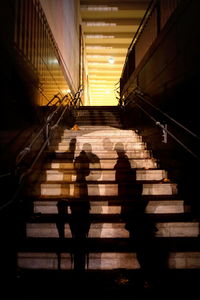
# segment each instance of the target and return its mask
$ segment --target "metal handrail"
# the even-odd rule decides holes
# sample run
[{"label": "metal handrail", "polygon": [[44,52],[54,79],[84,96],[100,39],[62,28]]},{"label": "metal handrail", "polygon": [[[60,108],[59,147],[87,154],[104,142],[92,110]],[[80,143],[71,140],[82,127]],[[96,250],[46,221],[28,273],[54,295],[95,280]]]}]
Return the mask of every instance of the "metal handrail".
[{"label": "metal handrail", "polygon": [[[136,102],[137,101],[132,100],[134,104],[142,110],[154,123],[162,129],[163,133],[168,134],[180,145],[195,158],[200,161],[200,156],[197,155],[181,141],[170,131],[168,130],[166,126],[164,126],[161,122],[157,120],[148,112],[140,105]],[[170,119],[176,121],[176,124],[183,126],[184,130],[185,129],[187,128],[181,124],[177,121],[172,118]],[[138,96],[135,88],[134,92],[134,96]],[[195,134],[194,133],[195,137],[197,137],[199,140],[199,137]],[[158,109],[161,113],[163,111],[159,109]],[[190,130],[187,131],[190,133]],[[169,117],[167,114],[166,115]]]},{"label": "metal handrail", "polygon": [[180,127],[190,134],[194,137],[200,140],[200,137],[185,126],[166,113],[160,109],[156,106],[154,105],[145,98],[145,94],[142,92],[141,92],[138,88],[134,90],[134,95],[135,95],[143,101],[152,107],[156,110],[160,112],[162,115],[166,117]]},{"label": "metal handrail", "polygon": [[[28,146],[27,146],[17,155],[16,159],[16,163],[14,168],[15,169],[10,172],[4,173],[6,174],[1,174],[0,177],[1,178],[13,175],[17,176],[19,173],[19,168],[20,164],[26,155],[30,152],[32,147],[46,128],[46,137],[44,142],[38,152],[36,156],[30,166],[20,175],[19,176],[19,185],[12,198],[7,202],[0,206],[0,211],[7,207],[14,202],[16,198],[21,190],[25,178],[32,170],[34,166],[45,149],[48,144],[49,146],[49,141],[52,131],[58,126],[62,119],[66,110],[72,106],[73,106],[75,110],[77,107],[77,102],[80,106],[80,102],[82,105],[81,96],[81,95],[83,91],[83,87],[82,86],[78,92],[77,91],[74,97],[72,97],[70,93],[66,95],[61,99],[60,104],[53,113],[50,113],[47,117],[45,123],[40,130],[35,136]],[[70,99],[67,106],[66,104],[64,108],[61,113],[61,114],[54,125],[50,126],[50,123],[52,119],[58,112],[60,108],[63,103],[69,96],[71,100]],[[55,100],[55,95],[54,98]]]},{"label": "metal handrail", "polygon": [[138,28],[128,48],[128,50],[126,56],[124,65],[122,70],[121,77],[123,77],[123,73],[124,73],[129,56],[130,52],[131,52],[133,47],[139,38],[140,36],[140,34],[143,30],[149,17],[149,16],[153,10],[158,1],[159,0],[151,0],[142,19]]},{"label": "metal handrail", "polygon": [[46,106],[49,106],[54,100],[55,99],[57,98],[59,100],[55,103],[58,104],[56,103],[61,101],[60,96],[59,98],[60,93],[59,93],[55,95],[54,95],[52,99],[48,102]]},{"label": "metal handrail", "polygon": [[[30,151],[32,147],[43,132],[44,130],[48,125],[54,116],[58,111],[60,109],[62,102],[63,104],[63,99],[61,99],[60,102],[60,106],[59,106],[51,113],[47,116],[45,123],[39,131],[32,140],[28,146],[27,146],[17,155],[16,160],[16,167],[18,166],[23,159]],[[55,99],[55,96],[52,98]]]}]

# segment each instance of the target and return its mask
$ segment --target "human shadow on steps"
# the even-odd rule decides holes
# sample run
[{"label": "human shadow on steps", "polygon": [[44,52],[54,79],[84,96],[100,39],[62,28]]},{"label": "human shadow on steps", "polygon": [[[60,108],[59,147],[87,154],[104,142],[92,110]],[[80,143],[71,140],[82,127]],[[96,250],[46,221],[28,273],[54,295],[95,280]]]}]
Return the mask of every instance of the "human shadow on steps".
[{"label": "human shadow on steps", "polygon": [[167,248],[163,246],[160,239],[156,235],[158,231],[154,217],[151,214],[144,212],[148,202],[141,199],[134,202],[130,205],[129,212],[127,216],[125,227],[129,232],[129,236],[130,246],[132,250],[136,252],[136,257],[140,266],[141,274],[142,284],[144,288],[154,288],[158,286],[165,277],[168,266],[168,252]]},{"label": "human shadow on steps", "polygon": [[[81,272],[88,268],[89,262],[89,257],[88,236],[91,224],[90,205],[88,185],[88,180],[96,183],[92,187],[92,195],[97,197],[99,194],[99,187],[96,182],[101,175],[100,161],[97,155],[92,152],[91,144],[87,143],[84,143],[81,151],[78,157],[75,158],[74,163],[74,167],[76,174],[76,180],[74,188],[74,196],[70,202],[70,206],[71,214],[69,223],[71,231],[73,242],[73,247],[72,252],[73,256],[74,270],[78,272]],[[94,169],[90,168],[94,166]]]},{"label": "human shadow on steps", "polygon": [[[59,239],[58,248],[57,250],[58,266],[59,271],[61,268],[61,253],[65,248],[65,226],[69,221],[69,199],[67,198],[62,198],[58,200],[56,205],[57,207],[56,225],[58,233]],[[72,138],[69,143],[69,146],[67,152],[67,157],[64,161],[68,163],[73,163],[75,154],[76,146],[76,138]],[[73,172],[69,173],[70,174],[63,174],[63,178],[64,182],[68,182],[72,181]]]},{"label": "human shadow on steps", "polygon": [[130,204],[131,203],[138,200],[142,193],[142,187],[140,184],[136,183],[136,169],[132,168],[131,163],[128,157],[124,148],[125,147],[123,143],[119,142],[115,144],[115,148],[114,148],[117,154],[117,160],[115,166],[114,164],[115,176],[115,181],[118,185],[118,197],[120,202],[121,200],[121,217],[124,222],[126,222],[127,216],[129,212],[129,208]]}]

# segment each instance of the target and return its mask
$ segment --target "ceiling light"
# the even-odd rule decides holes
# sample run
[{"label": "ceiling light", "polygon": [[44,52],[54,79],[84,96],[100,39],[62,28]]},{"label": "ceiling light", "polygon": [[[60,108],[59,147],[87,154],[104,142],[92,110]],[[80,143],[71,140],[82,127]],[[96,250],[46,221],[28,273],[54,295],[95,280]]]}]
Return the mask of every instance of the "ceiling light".
[{"label": "ceiling light", "polygon": [[119,9],[118,7],[114,7],[113,5],[113,7],[105,5],[101,6],[103,5],[82,5],[81,8],[81,10],[96,11],[118,11]]},{"label": "ceiling light", "polygon": [[84,22],[82,23],[88,26],[116,26],[117,24],[116,23],[112,23],[100,22]]},{"label": "ceiling light", "polygon": [[58,64],[58,60],[55,58],[49,58],[48,60],[49,64]]},{"label": "ceiling light", "polygon": [[112,38],[116,38],[112,35],[93,35],[89,34],[84,37],[89,38],[103,38],[101,39],[105,38],[103,39]]},{"label": "ceiling light", "polygon": [[109,57],[108,61],[110,64],[114,64],[115,60],[113,57]]}]

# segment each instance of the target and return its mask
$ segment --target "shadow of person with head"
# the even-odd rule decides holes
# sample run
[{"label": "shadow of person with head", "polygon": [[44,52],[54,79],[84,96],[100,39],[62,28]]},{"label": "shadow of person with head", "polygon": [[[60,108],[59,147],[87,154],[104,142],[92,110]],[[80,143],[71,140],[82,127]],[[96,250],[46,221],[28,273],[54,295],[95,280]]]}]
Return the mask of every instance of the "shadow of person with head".
[{"label": "shadow of person with head", "polygon": [[86,154],[85,150],[82,150],[79,155],[75,159],[74,164],[74,168],[76,172],[76,181],[74,187],[74,198],[71,199],[69,204],[70,206],[71,214],[69,222],[71,232],[73,241],[73,250],[72,248],[73,256],[74,270],[80,272],[85,270],[85,267],[88,262],[88,257],[87,244],[86,244],[90,226],[90,203],[88,197],[88,189],[86,177],[90,174],[90,168],[89,166],[90,162]]},{"label": "shadow of person with head", "polygon": [[123,143],[118,143],[114,146],[118,156],[117,161],[114,167],[116,173],[115,177],[118,184],[118,194],[121,199],[121,217],[123,222],[125,222],[125,227],[129,232],[130,240],[129,238],[131,250],[136,251],[136,256],[140,266],[141,270],[142,279],[144,287],[150,287],[156,284],[159,280],[161,275],[163,275],[166,269],[167,261],[167,251],[161,247],[160,240],[156,237],[157,229],[155,223],[155,218],[150,214],[146,212],[147,201],[142,197],[143,187],[142,183],[137,181],[136,173],[136,169],[131,168],[131,164],[127,155],[126,154]]},{"label": "shadow of person with head", "polygon": [[93,193],[96,197],[99,196],[99,188],[98,181],[101,176],[101,165],[99,157],[94,153],[92,151],[92,147],[90,143],[84,143],[82,147],[82,150],[85,151],[87,157],[89,161],[90,166],[90,170],[88,179],[93,181],[96,184],[94,185],[93,186]]},{"label": "shadow of person with head", "polygon": [[138,185],[136,185],[136,170],[131,167],[131,164],[128,157],[125,152],[123,143],[119,142],[115,144],[115,149],[117,153],[117,160],[115,166],[114,164],[115,176],[115,180],[118,185],[118,195],[121,201],[121,216],[123,221],[126,221],[130,203],[134,201],[135,198],[138,198],[138,195],[141,195],[141,187]]},{"label": "shadow of person with head", "polygon": [[63,247],[65,236],[65,225],[68,221],[68,203],[67,199],[59,199],[57,203],[57,210],[58,212],[56,221],[56,225],[58,232],[59,240],[59,244],[57,253],[58,261],[58,268],[60,271],[61,267],[61,254]]}]

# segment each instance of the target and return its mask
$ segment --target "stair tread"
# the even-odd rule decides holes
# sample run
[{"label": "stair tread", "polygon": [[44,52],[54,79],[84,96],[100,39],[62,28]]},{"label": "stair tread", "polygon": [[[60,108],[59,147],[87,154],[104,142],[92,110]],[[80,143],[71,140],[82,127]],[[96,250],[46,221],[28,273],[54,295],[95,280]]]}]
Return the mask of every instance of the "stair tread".
[{"label": "stair tread", "polygon": [[[78,181],[66,180],[54,180],[50,181],[44,180],[42,180],[37,183],[39,184],[64,184],[71,183],[75,184],[75,183],[79,184],[87,182],[88,186],[90,184],[95,184],[102,185],[106,184],[111,185],[119,185],[119,182],[115,181],[117,180],[100,180],[102,181],[94,180],[82,180]],[[141,184],[145,186],[149,185],[153,185],[162,186],[162,185],[166,186],[173,185],[177,185],[177,183],[173,182],[165,182],[161,180],[147,180],[149,181],[143,180],[136,180],[138,181],[132,180],[130,177],[130,179],[131,185],[129,184],[130,187],[133,187]],[[121,184],[126,184],[127,181],[120,180],[120,185]]]},{"label": "stair tread", "polygon": [[[57,225],[60,217],[56,210],[57,201],[67,200],[75,206],[80,202],[79,193],[80,189],[74,187],[80,187],[87,183],[89,197],[85,198],[94,209],[87,216],[90,222],[89,234],[85,241],[88,251],[93,257],[92,268],[107,268],[111,258],[111,269],[120,266],[128,266],[131,255],[136,252],[137,245],[130,243],[129,233],[125,226],[125,215],[121,213],[127,211],[131,206],[133,201],[141,201],[150,207],[148,215],[158,228],[155,240],[164,249],[173,254],[171,261],[173,268],[185,266],[191,268],[198,266],[197,260],[200,255],[199,230],[200,220],[185,210],[185,202],[179,193],[178,184],[172,181],[162,181],[167,178],[167,172],[159,167],[156,160],[138,133],[131,128],[123,129],[120,118],[120,112],[118,107],[82,107],[78,112],[76,122],[80,130],[75,131],[66,129],[58,136],[52,137],[52,144],[46,152],[47,157],[43,170],[38,172],[37,182],[30,182],[30,196],[24,195],[32,204],[33,210],[26,220],[25,235],[19,244],[17,249],[22,265],[31,267],[51,268],[56,271],[57,253],[61,252],[65,260],[69,259],[76,241],[70,235],[70,221],[73,217],[73,210],[68,210],[65,219],[65,235],[67,236],[64,240],[59,238]],[[73,161],[83,149],[87,155],[87,149],[83,148],[84,143],[89,143],[93,153],[99,158],[98,162],[89,160],[90,165],[88,181],[86,177],[82,180],[76,181],[76,172]],[[135,176],[116,181],[114,166],[120,156],[129,160],[131,169],[122,164],[117,170],[124,173],[132,171]],[[143,190],[140,199],[130,193],[138,186],[142,186]],[[126,187],[128,194],[119,194],[118,186]],[[71,139],[77,142],[75,150],[69,151]],[[100,172],[107,175],[95,179],[95,172]],[[122,143],[122,148],[114,148],[114,143]],[[99,265],[103,254],[103,267]],[[88,161],[85,166],[88,171]],[[151,174],[158,174],[154,178]],[[71,179],[68,175],[75,176]],[[99,187],[98,193],[95,186]],[[43,260],[41,266],[39,260]],[[166,211],[164,206],[169,207]],[[104,211],[100,209],[107,207]],[[84,169],[84,164],[80,169]],[[138,268],[137,264],[133,268]],[[103,144],[106,140],[107,144]]]},{"label": "stair tread", "polygon": [[[88,201],[107,201],[113,203],[123,203],[124,199],[126,199],[126,201],[131,201],[131,199],[127,199],[127,197],[121,195],[115,196],[110,195],[96,196],[90,196],[89,194],[88,199]],[[143,200],[148,202],[149,201],[154,200],[152,201],[169,200],[179,200],[183,197],[177,194],[171,194],[169,195],[142,195],[141,197]],[[74,197],[67,197],[63,196],[63,197],[56,195],[51,195],[53,196],[47,195],[43,195],[41,196],[26,196],[27,199],[31,199],[32,201],[40,199],[42,202],[42,200],[57,201],[61,199],[77,199]]]}]

